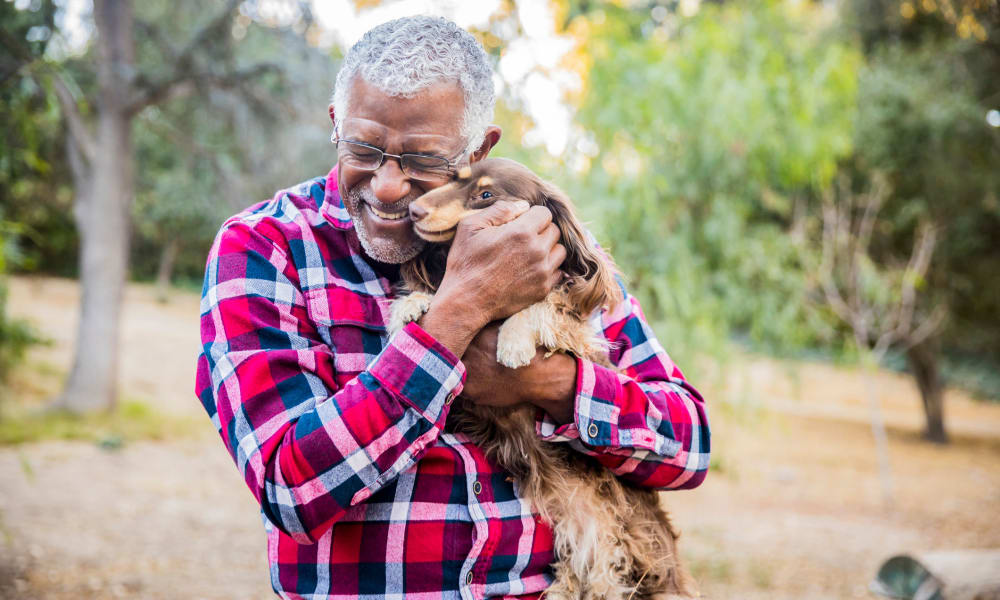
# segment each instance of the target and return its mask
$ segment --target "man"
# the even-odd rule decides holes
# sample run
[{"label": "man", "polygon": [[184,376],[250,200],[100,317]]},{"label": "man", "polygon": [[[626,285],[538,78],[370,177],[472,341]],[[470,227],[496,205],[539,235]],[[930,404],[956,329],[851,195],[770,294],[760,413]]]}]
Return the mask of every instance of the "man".
[{"label": "man", "polygon": [[537,355],[531,365],[512,371],[495,362],[496,322],[543,298],[557,281],[565,252],[547,209],[535,206],[522,214],[511,203],[500,203],[462,222],[454,239],[443,281],[425,317],[390,338],[384,332],[399,264],[415,256],[424,244],[413,232],[406,207],[417,196],[446,182],[455,170],[485,157],[501,137],[500,129],[490,124],[494,101],[491,69],[484,51],[468,33],[442,18],[414,17],[383,24],[368,32],[345,56],[330,109],[338,155],[337,166],[324,178],[314,179],[236,215],[224,224],[209,255],[202,304],[203,353],[199,361],[197,392],[261,508],[268,539],[268,558],[273,588],[285,598],[374,597],[427,594],[432,598],[537,597],[552,579],[553,545],[551,529],[535,515],[508,475],[461,435],[443,431],[452,401],[508,406],[530,401],[538,407],[537,433],[549,442],[570,444],[636,485],[657,488],[692,488],[703,480],[708,460],[708,429],[703,403],[653,337],[633,297],[612,312],[594,316],[617,347],[611,356],[623,374],[567,355]]}]

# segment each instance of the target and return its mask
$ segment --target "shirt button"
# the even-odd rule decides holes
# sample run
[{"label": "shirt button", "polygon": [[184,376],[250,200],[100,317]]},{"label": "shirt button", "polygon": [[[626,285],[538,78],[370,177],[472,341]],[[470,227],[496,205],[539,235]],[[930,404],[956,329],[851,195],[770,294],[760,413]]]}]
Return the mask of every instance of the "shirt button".
[{"label": "shirt button", "polygon": [[482,484],[478,480],[474,482],[473,486],[473,490],[475,495],[479,495],[482,491]]},{"label": "shirt button", "polygon": [[472,571],[469,571],[466,577],[466,585],[471,585],[471,584],[473,580],[473,575]]},{"label": "shirt button", "polygon": [[450,405],[453,401],[455,398],[455,394],[453,393],[449,393],[446,397],[445,401],[445,405]]},{"label": "shirt button", "polygon": [[589,426],[587,431],[590,438],[596,438],[598,434],[598,427],[595,423],[591,423]]}]

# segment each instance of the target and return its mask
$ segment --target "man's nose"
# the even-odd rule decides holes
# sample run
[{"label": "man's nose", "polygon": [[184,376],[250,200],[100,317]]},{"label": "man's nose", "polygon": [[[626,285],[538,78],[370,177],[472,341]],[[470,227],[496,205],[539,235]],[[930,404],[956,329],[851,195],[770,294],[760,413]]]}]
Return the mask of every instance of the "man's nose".
[{"label": "man's nose", "polygon": [[392,205],[410,193],[410,179],[402,172],[397,159],[386,156],[385,162],[373,173],[371,185],[372,190],[377,200],[385,205]]}]

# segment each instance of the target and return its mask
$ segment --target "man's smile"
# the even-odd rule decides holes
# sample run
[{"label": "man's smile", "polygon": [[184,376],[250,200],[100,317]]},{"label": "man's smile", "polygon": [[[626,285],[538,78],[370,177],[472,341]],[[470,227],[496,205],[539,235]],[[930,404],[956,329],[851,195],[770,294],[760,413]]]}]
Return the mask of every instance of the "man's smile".
[{"label": "man's smile", "polygon": [[365,203],[373,214],[383,220],[390,221],[396,221],[408,217],[409,214],[406,208],[399,212],[388,212],[382,211],[371,205],[372,204]]}]

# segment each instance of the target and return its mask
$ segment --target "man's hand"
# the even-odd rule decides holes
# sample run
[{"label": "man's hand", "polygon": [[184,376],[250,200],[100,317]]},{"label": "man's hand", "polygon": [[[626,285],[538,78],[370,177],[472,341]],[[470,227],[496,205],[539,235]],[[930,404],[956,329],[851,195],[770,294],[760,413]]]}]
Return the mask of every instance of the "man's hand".
[{"label": "man's hand", "polygon": [[428,311],[420,321],[421,326],[461,358],[473,336],[489,322],[505,318],[544,298],[562,278],[559,269],[566,255],[566,249],[558,243],[560,232],[547,208],[540,206],[529,207],[527,203],[500,201],[459,223],[448,257],[445,274]]},{"label": "man's hand", "polygon": [[529,365],[516,369],[512,369],[499,364],[496,359],[497,335],[500,323],[496,322],[487,326],[473,339],[462,359],[467,368],[467,377],[462,396],[472,403],[498,407],[511,407],[527,402],[545,410],[558,423],[568,423],[573,420],[577,372],[577,359],[565,354],[558,353],[546,358],[544,349],[539,349]]},{"label": "man's hand", "polygon": [[463,220],[459,223],[448,257],[445,276],[437,292],[445,296],[457,293],[470,305],[480,310],[486,323],[505,318],[544,298],[560,280],[559,268],[566,256],[566,249],[558,243],[560,235],[559,229],[552,221],[551,211],[542,206],[528,207],[527,203],[500,201],[477,214]]}]

